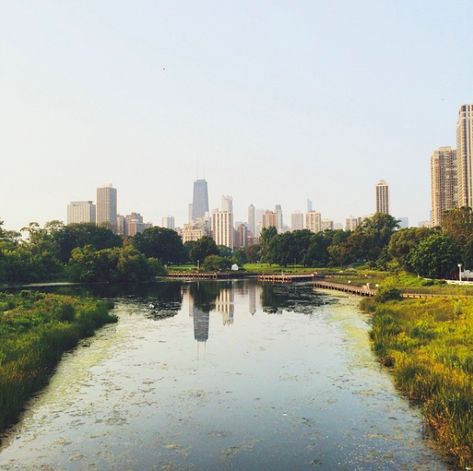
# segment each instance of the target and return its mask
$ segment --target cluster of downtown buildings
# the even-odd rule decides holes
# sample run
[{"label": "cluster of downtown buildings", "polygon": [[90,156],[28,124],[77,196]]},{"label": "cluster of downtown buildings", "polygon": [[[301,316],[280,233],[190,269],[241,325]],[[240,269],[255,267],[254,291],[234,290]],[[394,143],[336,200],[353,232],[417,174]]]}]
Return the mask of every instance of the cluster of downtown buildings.
[{"label": "cluster of downtown buildings", "polygon": [[[280,233],[297,230],[307,229],[315,233],[326,230],[343,229],[342,225],[328,219],[323,219],[321,213],[313,209],[312,201],[307,199],[307,209],[305,213],[298,211],[291,214],[290,225],[285,224],[281,204],[276,204],[274,210],[257,209],[252,203],[248,208],[248,220],[244,222],[234,221],[233,200],[231,196],[222,195],[220,208],[209,211],[208,185],[206,179],[197,179],[193,186],[193,200],[188,209],[188,221],[180,228],[175,227],[175,220],[173,216],[162,217],[161,227],[174,230],[180,234],[184,243],[196,241],[205,236],[212,236],[218,245],[226,246],[232,249],[256,244],[263,229],[273,227]],[[108,227],[118,234],[126,236],[133,236],[154,225],[149,222],[144,222],[142,214],[135,212],[125,216],[117,214],[117,189],[110,184],[97,188],[95,201],[71,201],[67,208],[67,224],[80,223],[92,223]],[[389,187],[385,181],[380,181],[376,186],[376,211],[389,214]],[[361,224],[363,217],[348,217],[345,224],[345,230],[353,230]]]},{"label": "cluster of downtown buildings", "polygon": [[460,106],[456,128],[456,149],[447,146],[439,148],[432,153],[431,160],[432,222],[433,227],[442,225],[443,214],[447,211],[457,207],[473,207],[473,104]]}]

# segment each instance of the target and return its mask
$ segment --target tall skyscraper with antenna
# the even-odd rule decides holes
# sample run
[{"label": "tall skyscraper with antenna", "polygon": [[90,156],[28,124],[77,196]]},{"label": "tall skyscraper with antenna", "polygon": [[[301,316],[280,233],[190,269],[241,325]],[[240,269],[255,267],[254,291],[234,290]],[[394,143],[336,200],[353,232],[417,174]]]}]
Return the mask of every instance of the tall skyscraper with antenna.
[{"label": "tall skyscraper with antenna", "polygon": [[204,179],[198,179],[194,181],[193,190],[192,216],[193,220],[204,218],[205,214],[209,212],[208,191],[207,181]]}]

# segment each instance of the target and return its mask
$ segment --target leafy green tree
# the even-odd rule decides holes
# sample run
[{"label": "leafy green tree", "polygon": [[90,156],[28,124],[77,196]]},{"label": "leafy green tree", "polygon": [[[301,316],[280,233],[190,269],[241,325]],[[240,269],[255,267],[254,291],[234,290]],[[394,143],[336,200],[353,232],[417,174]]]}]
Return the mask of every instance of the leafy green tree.
[{"label": "leafy green tree", "polygon": [[208,236],[204,236],[195,242],[195,244],[191,250],[190,255],[191,261],[195,264],[197,264],[198,260],[201,264],[207,256],[212,255],[219,255],[219,250],[215,242],[212,238]]},{"label": "leafy green tree", "polygon": [[71,257],[73,248],[82,247],[88,245],[92,246],[95,250],[99,250],[117,247],[121,247],[123,242],[121,237],[106,227],[98,226],[91,223],[82,223],[80,224],[72,224],[62,227],[55,227],[51,234],[53,240],[57,246],[57,257],[63,263],[67,263]]},{"label": "leafy green tree", "polygon": [[249,263],[256,263],[260,261],[261,255],[260,256],[261,247],[259,244],[255,244],[245,248],[245,252],[248,264]]},{"label": "leafy green tree", "polygon": [[271,243],[272,239],[277,237],[278,233],[276,227],[270,227],[268,228],[263,228],[261,232],[259,241],[260,243],[260,255],[263,262],[271,263]]},{"label": "leafy green tree", "polygon": [[424,239],[433,233],[432,229],[426,228],[405,228],[394,233],[391,238],[388,245],[388,254],[404,269],[409,271],[413,268],[408,264],[410,252],[418,245],[420,241]]},{"label": "leafy green tree", "polygon": [[229,270],[232,264],[231,259],[217,255],[208,255],[204,260],[202,267],[204,271],[222,271]]},{"label": "leafy green tree", "polygon": [[410,251],[408,263],[416,273],[422,276],[433,278],[440,278],[452,276],[457,271],[457,265],[461,259],[461,254],[457,243],[448,234],[434,233],[420,241],[415,248]]},{"label": "leafy green tree", "polygon": [[233,252],[231,248],[228,247],[223,245],[220,245],[218,246],[219,254],[221,257],[231,257],[233,256]]},{"label": "leafy green tree", "polygon": [[442,221],[442,231],[453,239],[461,246],[465,246],[473,233],[473,210],[469,207],[462,207],[460,208],[456,208],[445,212]]},{"label": "leafy green tree", "polygon": [[179,263],[185,261],[185,252],[181,237],[174,230],[161,227],[153,227],[147,229],[143,232],[136,235],[133,239],[133,245],[147,257],[153,257],[158,259],[165,264]]}]

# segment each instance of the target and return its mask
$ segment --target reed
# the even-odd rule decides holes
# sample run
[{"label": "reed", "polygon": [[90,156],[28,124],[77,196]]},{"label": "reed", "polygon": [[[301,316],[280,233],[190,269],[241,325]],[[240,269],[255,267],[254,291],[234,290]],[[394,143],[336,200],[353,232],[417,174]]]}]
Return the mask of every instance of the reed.
[{"label": "reed", "polygon": [[17,294],[0,294],[0,431],[16,420],[26,401],[36,391],[45,385],[63,353],[75,346],[80,339],[92,335],[96,329],[107,323],[116,322],[116,317],[110,314],[111,303],[80,297],[49,294],[27,291],[23,291]]},{"label": "reed", "polygon": [[396,386],[410,399],[420,404],[426,421],[438,442],[462,467],[471,466],[473,462],[473,299],[469,298],[446,297],[425,299],[382,302],[378,299],[363,301],[362,308],[373,313],[371,336],[374,350],[383,364],[389,367],[394,377]]}]

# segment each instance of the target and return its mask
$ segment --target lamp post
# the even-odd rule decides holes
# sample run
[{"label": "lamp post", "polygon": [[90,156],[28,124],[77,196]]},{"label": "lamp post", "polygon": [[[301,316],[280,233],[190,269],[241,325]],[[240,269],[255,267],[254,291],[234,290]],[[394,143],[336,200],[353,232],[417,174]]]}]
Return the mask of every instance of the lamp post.
[{"label": "lamp post", "polygon": [[197,268],[199,272],[200,266],[200,260],[197,260]]},{"label": "lamp post", "polygon": [[462,273],[461,268],[462,270],[462,264],[458,264],[459,272],[459,280],[461,283],[462,279]]}]

